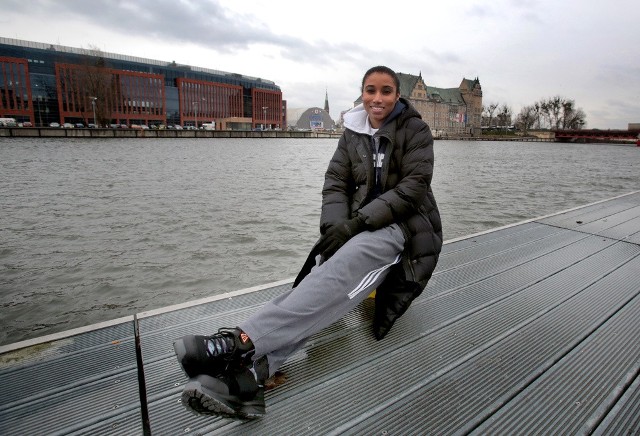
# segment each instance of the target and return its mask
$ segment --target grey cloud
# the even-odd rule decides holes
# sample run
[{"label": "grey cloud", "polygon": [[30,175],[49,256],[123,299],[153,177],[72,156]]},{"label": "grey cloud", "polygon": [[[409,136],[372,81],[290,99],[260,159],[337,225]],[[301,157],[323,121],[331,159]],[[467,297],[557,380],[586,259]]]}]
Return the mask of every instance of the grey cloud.
[{"label": "grey cloud", "polygon": [[265,22],[261,22],[255,15],[239,14],[224,8],[217,0],[198,1],[190,0],[177,1],[159,0],[120,1],[106,0],[85,1],[81,0],[72,0],[61,2],[53,2],[46,0],[36,0],[28,5],[14,0],[9,0],[16,11],[28,13],[27,9],[36,9],[42,12],[53,11],[69,15],[69,19],[84,20],[94,25],[122,33],[136,36],[155,37],[160,45],[169,41],[195,44],[220,53],[236,53],[257,44],[264,44],[277,48],[285,58],[302,61],[331,62],[336,56],[357,58],[361,48],[353,45],[329,46],[322,41],[308,41],[298,38],[280,35],[270,30]]},{"label": "grey cloud", "polygon": [[[441,66],[458,62],[458,58],[450,53],[439,53],[426,49],[410,59],[393,51],[381,51],[377,48],[370,48],[350,42],[338,43],[280,35],[274,32],[257,16],[234,12],[224,8],[217,0],[198,1],[192,0],[146,0],[130,1],[96,0],[92,1],[76,0],[57,2],[46,0],[35,0],[27,6],[22,2],[9,0],[17,11],[28,13],[27,8],[67,15],[70,20],[81,20],[120,33],[136,36],[154,37],[159,45],[170,41],[195,44],[219,53],[237,53],[253,45],[262,44],[274,47],[283,58],[294,62],[336,66],[350,64],[361,66],[363,70],[374,64],[383,63],[400,66],[407,65],[407,72],[423,71],[431,65]],[[415,63],[415,59],[421,59],[424,66]],[[88,40],[89,45],[98,43]]]},{"label": "grey cloud", "polygon": [[210,49],[222,52],[231,52],[245,48],[254,43],[266,43],[283,44],[269,32],[264,25],[247,16],[235,14],[223,8],[214,0],[204,2],[143,0],[134,2],[126,1],[115,2],[106,0],[99,0],[92,2],[76,1],[62,2],[70,11],[96,23],[101,26],[136,35],[157,37],[160,41],[179,41],[200,44]]}]

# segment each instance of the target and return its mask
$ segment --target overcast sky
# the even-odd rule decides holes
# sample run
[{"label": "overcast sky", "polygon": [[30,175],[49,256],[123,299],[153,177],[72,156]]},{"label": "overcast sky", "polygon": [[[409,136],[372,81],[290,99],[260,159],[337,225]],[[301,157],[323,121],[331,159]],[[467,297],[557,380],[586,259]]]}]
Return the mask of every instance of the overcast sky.
[{"label": "overcast sky", "polygon": [[0,36],[84,48],[221,70],[272,80],[280,86],[289,108],[323,107],[327,90],[331,116],[337,120],[340,111],[350,108],[359,94],[362,75],[370,66],[384,64],[399,72],[417,75],[421,73],[427,85],[442,88],[456,88],[463,78],[479,78],[483,89],[483,103],[507,104],[516,115],[522,107],[556,95],[575,100],[576,106],[586,111],[588,128],[627,129],[629,122],[640,122],[640,3],[636,0],[554,0],[432,1],[326,0],[310,2],[301,0],[169,0],[2,0],[0,19]]}]

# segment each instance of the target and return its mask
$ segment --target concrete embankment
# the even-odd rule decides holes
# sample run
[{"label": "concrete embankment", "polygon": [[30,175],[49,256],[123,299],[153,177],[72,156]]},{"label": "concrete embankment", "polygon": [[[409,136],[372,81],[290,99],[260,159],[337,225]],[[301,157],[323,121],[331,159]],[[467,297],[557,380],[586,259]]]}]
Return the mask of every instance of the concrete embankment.
[{"label": "concrete embankment", "polygon": [[0,137],[17,137],[78,138],[168,138],[172,139],[181,138],[339,138],[341,134],[334,132],[288,131],[278,131],[274,130],[260,131],[204,130],[163,130],[121,129],[88,129],[36,128],[0,128]]},{"label": "concrete embankment", "polygon": [[497,136],[484,135],[480,136],[458,136],[436,137],[435,140],[445,140],[468,141],[504,141],[527,142],[554,142],[554,140],[552,139],[539,138],[534,136]]}]

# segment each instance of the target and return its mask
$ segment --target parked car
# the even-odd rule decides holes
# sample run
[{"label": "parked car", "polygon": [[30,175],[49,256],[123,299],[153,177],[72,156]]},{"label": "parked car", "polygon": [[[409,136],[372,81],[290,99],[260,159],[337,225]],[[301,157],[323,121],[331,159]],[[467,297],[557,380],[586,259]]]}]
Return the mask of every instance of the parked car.
[{"label": "parked car", "polygon": [[92,123],[90,123],[86,126],[89,128],[96,128],[96,125]]},{"label": "parked car", "polygon": [[77,128],[83,128],[85,127],[83,123],[76,123],[75,126]]},{"label": "parked car", "polygon": [[183,127],[180,125],[176,125],[173,127],[177,130],[183,130]]},{"label": "parked car", "polygon": [[16,127],[18,124],[15,118],[0,118],[0,127]]},{"label": "parked car", "polygon": [[22,123],[22,127],[33,127],[33,124],[31,122],[27,121],[26,121]]},{"label": "parked car", "polygon": [[114,129],[119,127],[119,125],[117,124],[113,124],[113,123],[109,125],[109,127]]},{"label": "parked car", "polygon": [[149,126],[145,124],[142,124],[140,125],[141,129],[146,130],[150,129],[149,128]]},{"label": "parked car", "polygon": [[49,125],[49,127],[55,128],[59,128],[62,126],[59,123],[55,122],[51,122]]},{"label": "parked car", "polygon": [[120,123],[119,128],[125,129],[129,127],[125,124],[121,124]]},{"label": "parked car", "polygon": [[64,123],[62,127],[65,128],[74,128],[74,125],[70,123]]}]

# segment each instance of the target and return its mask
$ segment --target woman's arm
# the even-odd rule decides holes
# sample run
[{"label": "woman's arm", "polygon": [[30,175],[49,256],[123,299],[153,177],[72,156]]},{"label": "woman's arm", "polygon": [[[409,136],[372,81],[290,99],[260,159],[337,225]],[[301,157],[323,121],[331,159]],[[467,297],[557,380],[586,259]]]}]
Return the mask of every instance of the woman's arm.
[{"label": "woman's arm", "polygon": [[348,142],[344,133],[338,142],[338,146],[328,166],[325,176],[325,180],[322,192],[322,206],[320,224],[321,233],[324,234],[327,228],[350,218],[350,210],[351,198],[354,184],[352,175],[351,162],[348,151]]},{"label": "woman's arm", "polygon": [[[404,129],[408,132],[416,131],[413,135],[405,138],[406,144],[405,151],[401,161],[398,173],[399,180],[395,187],[385,192],[365,206],[359,212],[365,217],[367,228],[378,229],[396,223],[402,222],[416,213],[428,191],[432,179],[434,158],[433,149],[433,138],[427,124],[417,119],[413,119],[407,124],[414,129]],[[421,123],[418,125],[410,126],[414,123]]]}]

